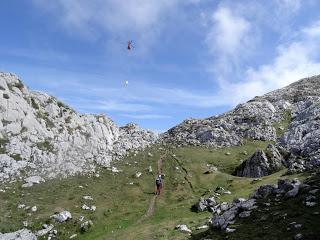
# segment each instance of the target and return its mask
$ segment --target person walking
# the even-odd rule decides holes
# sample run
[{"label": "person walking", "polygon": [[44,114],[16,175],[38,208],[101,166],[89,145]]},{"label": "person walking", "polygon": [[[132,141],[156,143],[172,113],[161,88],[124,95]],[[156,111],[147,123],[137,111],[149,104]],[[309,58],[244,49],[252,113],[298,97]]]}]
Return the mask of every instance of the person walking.
[{"label": "person walking", "polygon": [[158,175],[158,176],[156,180],[156,190],[155,195],[160,195],[161,190],[163,186],[163,181],[162,183],[163,178],[162,180],[162,175]]}]

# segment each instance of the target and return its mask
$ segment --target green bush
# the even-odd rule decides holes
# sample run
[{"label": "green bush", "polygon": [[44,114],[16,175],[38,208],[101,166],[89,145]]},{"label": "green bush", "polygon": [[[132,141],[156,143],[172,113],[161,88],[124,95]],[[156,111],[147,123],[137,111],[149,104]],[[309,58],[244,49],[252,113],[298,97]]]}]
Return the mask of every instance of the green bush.
[{"label": "green bush", "polygon": [[31,98],[31,104],[33,108],[38,110],[39,108],[39,106],[34,99],[35,98]]},{"label": "green bush", "polygon": [[22,159],[20,154],[14,154],[10,156],[12,158],[16,160],[17,161],[21,161]]},{"label": "green bush", "polygon": [[5,154],[6,152],[6,150],[5,145],[10,142],[9,141],[7,138],[0,138],[0,154]]},{"label": "green bush", "polygon": [[36,143],[36,146],[39,147],[37,148],[41,150],[50,152],[54,152],[53,149],[54,151],[54,147],[51,143],[49,139],[44,140],[46,141]]}]

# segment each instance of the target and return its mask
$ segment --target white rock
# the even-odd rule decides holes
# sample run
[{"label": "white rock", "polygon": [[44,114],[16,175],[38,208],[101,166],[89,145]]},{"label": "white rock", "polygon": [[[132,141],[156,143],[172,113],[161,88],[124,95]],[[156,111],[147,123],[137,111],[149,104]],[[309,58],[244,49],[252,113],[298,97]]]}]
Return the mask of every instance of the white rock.
[{"label": "white rock", "polygon": [[69,239],[73,239],[77,237],[77,234],[74,234],[70,236]]},{"label": "white rock", "polygon": [[44,228],[40,230],[35,233],[37,237],[43,236],[49,233],[54,227],[55,226],[51,225],[44,224],[43,227]]},{"label": "white rock", "polygon": [[317,203],[315,202],[311,202],[307,201],[306,204],[306,206],[311,207],[313,207],[317,205]]},{"label": "white rock", "polygon": [[236,231],[236,229],[228,228],[228,226],[225,230],[226,233],[232,233]]},{"label": "white rock", "polygon": [[68,211],[62,211],[64,212],[60,212],[59,214],[52,215],[51,218],[53,218],[58,222],[63,222],[67,221],[67,220],[72,218],[72,216],[70,212]]},{"label": "white rock", "polygon": [[85,204],[82,206],[83,211],[84,210],[96,211],[94,210],[96,210],[96,206],[93,205],[90,207]]},{"label": "white rock", "polygon": [[175,229],[180,231],[183,232],[191,233],[192,231],[186,226],[188,225],[177,225],[175,228]]},{"label": "white rock", "polygon": [[37,240],[36,234],[35,236],[30,230],[26,229],[22,229],[15,232],[9,233],[0,233],[0,240]]},{"label": "white rock", "polygon": [[202,225],[204,226],[200,226],[195,229],[199,230],[206,229],[210,226],[206,225]]},{"label": "white rock", "polygon": [[31,209],[32,212],[36,212],[37,210],[37,206],[33,206]]},{"label": "white rock", "polygon": [[24,204],[20,204],[16,207],[19,209],[25,208],[27,206]]},{"label": "white rock", "polygon": [[83,196],[83,199],[86,200],[93,200],[93,197],[91,196]]},{"label": "white rock", "polygon": [[135,175],[136,178],[138,178],[143,174],[140,172],[136,172]]}]

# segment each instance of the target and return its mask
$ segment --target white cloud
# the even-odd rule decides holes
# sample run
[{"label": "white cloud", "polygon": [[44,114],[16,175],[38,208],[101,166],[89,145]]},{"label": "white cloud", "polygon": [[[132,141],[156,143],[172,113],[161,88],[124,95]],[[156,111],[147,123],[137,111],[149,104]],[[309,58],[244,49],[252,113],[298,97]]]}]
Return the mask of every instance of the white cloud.
[{"label": "white cloud", "polygon": [[210,22],[206,23],[208,27],[208,31],[205,38],[205,42],[209,51],[213,57],[213,65],[208,65],[208,71],[213,71],[219,76],[217,80],[219,81],[223,81],[223,76],[234,73],[239,68],[242,61],[243,60],[250,56],[255,47],[257,36],[253,35],[252,26],[250,22],[238,12],[237,8],[233,8],[230,6],[224,5],[218,7],[211,16]]},{"label": "white cloud", "polygon": [[79,107],[84,111],[87,110],[91,110],[121,112],[135,112],[133,113],[140,112],[144,112],[149,111],[153,108],[152,107],[146,104],[142,104],[131,102],[124,101],[119,99],[115,99],[117,100],[107,101],[109,100],[103,100],[91,101],[91,103],[87,104],[83,104]]},{"label": "white cloud", "polygon": [[35,5],[42,11],[49,12],[56,20],[58,26],[62,26],[66,33],[73,36],[80,37],[92,42],[96,41],[103,42],[104,46],[101,50],[107,52],[108,56],[122,56],[128,40],[133,40],[135,48],[135,56],[146,56],[155,45],[161,42],[160,37],[165,27],[172,23],[169,17],[174,16],[177,20],[184,14],[183,7],[191,4],[195,5],[200,2],[196,0],[89,0],[32,0]]},{"label": "white cloud", "polygon": [[286,44],[280,44],[277,49],[277,53],[271,64],[262,65],[257,68],[249,68],[247,71],[245,81],[237,83],[225,82],[221,85],[221,90],[220,94],[222,98],[228,99],[228,103],[234,105],[238,103],[249,99],[257,95],[261,95],[269,91],[283,87],[305,77],[320,74],[320,62],[316,55],[320,50],[319,41],[320,43],[320,25],[318,21],[298,32],[298,38],[291,42]]},{"label": "white cloud", "polygon": [[57,0],[53,1],[49,0],[33,0],[33,3],[41,9],[52,13],[59,23],[66,28],[68,33],[83,35],[90,39],[94,39],[100,37],[105,37],[106,32],[108,35],[107,41],[109,45],[121,43],[125,45],[127,40],[134,39],[145,43],[139,47],[141,48],[154,41],[163,28],[168,22],[168,17],[182,6],[186,4],[197,4],[198,1],[192,0],[104,0]]},{"label": "white cloud", "polygon": [[240,50],[244,48],[248,43],[248,35],[250,31],[250,23],[240,16],[235,15],[229,8],[225,7],[219,7],[214,13],[212,17],[213,27],[208,33],[206,37],[206,42],[209,46],[209,50],[214,53],[218,52],[220,54],[226,54],[230,56],[233,56],[238,54]]}]

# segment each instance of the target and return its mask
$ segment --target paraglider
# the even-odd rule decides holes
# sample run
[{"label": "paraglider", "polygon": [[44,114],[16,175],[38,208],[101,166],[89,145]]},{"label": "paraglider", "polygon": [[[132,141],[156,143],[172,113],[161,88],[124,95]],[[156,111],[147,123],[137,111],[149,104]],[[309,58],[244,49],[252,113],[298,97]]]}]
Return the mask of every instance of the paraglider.
[{"label": "paraglider", "polygon": [[131,39],[129,42],[128,40],[127,47],[127,48],[129,51],[133,49],[134,47]]}]

